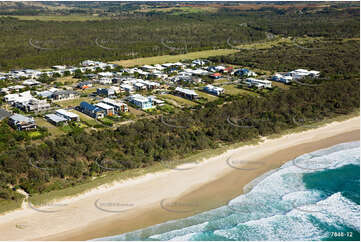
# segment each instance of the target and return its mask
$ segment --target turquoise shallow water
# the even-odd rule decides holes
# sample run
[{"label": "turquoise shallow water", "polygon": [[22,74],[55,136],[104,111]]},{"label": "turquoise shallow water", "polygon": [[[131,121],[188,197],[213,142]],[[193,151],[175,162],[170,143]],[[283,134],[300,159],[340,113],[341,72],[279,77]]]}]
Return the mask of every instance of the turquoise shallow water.
[{"label": "turquoise shallow water", "polygon": [[249,192],[230,201],[229,204],[188,218],[171,221],[120,235],[97,239],[98,240],[189,240],[193,241],[204,240],[216,241],[221,240],[360,240],[360,142],[352,142],[337,145],[329,148],[306,154],[286,163],[280,168],[272,171],[257,179],[248,185]]}]

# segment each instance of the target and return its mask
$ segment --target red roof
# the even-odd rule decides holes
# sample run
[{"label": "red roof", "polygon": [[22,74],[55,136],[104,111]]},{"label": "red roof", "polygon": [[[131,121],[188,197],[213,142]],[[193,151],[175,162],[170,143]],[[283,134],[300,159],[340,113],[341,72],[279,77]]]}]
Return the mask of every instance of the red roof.
[{"label": "red roof", "polygon": [[224,69],[228,71],[229,70],[233,70],[233,67],[228,67]]},{"label": "red roof", "polygon": [[215,73],[210,76],[216,76],[214,77],[218,76],[221,76],[221,74],[219,73]]}]

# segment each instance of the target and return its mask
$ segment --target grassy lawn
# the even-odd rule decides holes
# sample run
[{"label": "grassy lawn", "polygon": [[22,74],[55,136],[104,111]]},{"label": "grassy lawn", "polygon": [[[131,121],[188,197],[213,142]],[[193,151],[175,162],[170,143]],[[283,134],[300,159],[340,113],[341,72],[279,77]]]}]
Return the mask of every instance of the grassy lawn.
[{"label": "grassy lawn", "polygon": [[134,114],[136,116],[143,116],[147,115],[143,110],[134,108],[130,106],[128,106],[128,109],[130,114]]},{"label": "grassy lawn", "polygon": [[68,15],[64,16],[60,15],[49,15],[29,16],[18,16],[14,15],[16,16],[11,16],[9,17],[14,17],[20,20],[35,21],[35,20],[44,21],[88,21],[101,20],[110,19],[110,17],[103,17],[87,15]]},{"label": "grassy lawn", "polygon": [[247,90],[242,89],[237,87],[238,86],[233,84],[231,85],[226,85],[222,86],[225,90],[225,94],[234,95],[250,95],[257,96],[259,95],[255,93]]},{"label": "grassy lawn", "polygon": [[42,118],[36,117],[38,118],[35,118],[36,123],[38,126],[47,128],[49,132],[52,136],[59,136],[65,133],[60,129],[60,128],[53,125],[48,122],[43,118]]},{"label": "grassy lawn", "polygon": [[225,82],[229,82],[230,81],[224,78],[221,78],[219,79],[214,80],[214,83],[212,84],[221,84]]},{"label": "grassy lawn", "polygon": [[79,105],[80,103],[84,101],[89,102],[92,100],[91,98],[87,97],[81,97],[79,98],[78,98],[70,100],[60,101],[59,101],[55,103],[61,106],[61,107],[66,108],[70,106],[70,107],[74,107]]},{"label": "grassy lawn", "polygon": [[56,82],[60,82],[64,84],[66,83],[71,85],[72,84],[76,83],[80,80],[75,78],[74,78],[71,76],[67,76],[65,77],[61,77],[56,79]]},{"label": "grassy lawn", "polygon": [[85,89],[80,91],[81,94],[90,94],[94,92],[96,92],[97,88],[95,87],[89,87],[91,88],[87,88]]},{"label": "grassy lawn", "polygon": [[206,98],[209,102],[217,100],[218,98],[217,96],[206,93],[207,92],[199,91],[197,89],[196,93],[201,97]]},{"label": "grassy lawn", "polygon": [[181,105],[189,107],[189,106],[193,106],[197,105],[196,103],[184,98],[177,96],[169,94],[163,94],[159,96],[164,97],[167,99],[170,99],[174,101],[175,101]]},{"label": "grassy lawn", "polygon": [[110,62],[111,63],[117,64],[125,67],[129,67],[138,65],[142,65],[149,64],[147,65],[156,64],[160,64],[170,62],[177,62],[185,59],[189,59],[206,58],[212,56],[226,55],[238,52],[238,50],[232,49],[219,49],[215,50],[207,50],[203,51],[191,52],[186,54],[172,55],[167,55],[150,57],[140,58]]},{"label": "grassy lawn", "polygon": [[290,86],[283,83],[279,82],[272,81],[272,86],[278,87],[283,89],[287,89],[286,90],[290,88]]},{"label": "grassy lawn", "polygon": [[41,136],[41,133],[38,131],[31,131],[33,132],[28,132],[28,136],[31,138],[35,138]]}]

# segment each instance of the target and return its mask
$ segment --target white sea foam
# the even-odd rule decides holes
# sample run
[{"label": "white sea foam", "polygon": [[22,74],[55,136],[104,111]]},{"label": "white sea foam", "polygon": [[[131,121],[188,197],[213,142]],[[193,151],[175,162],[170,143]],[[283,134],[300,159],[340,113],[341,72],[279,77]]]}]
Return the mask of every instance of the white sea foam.
[{"label": "white sea foam", "polygon": [[[360,165],[360,142],[350,142],[352,143],[341,144],[298,157],[293,161],[289,161],[280,168],[265,175],[250,184],[250,191],[230,201],[228,205],[199,214],[185,219],[175,220],[118,236],[103,238],[105,240],[141,240],[145,239],[162,240],[177,240],[182,241],[202,238],[203,234],[207,232],[225,239],[234,240],[320,240],[328,237],[330,233],[321,227],[328,226],[335,229],[340,229],[343,225],[360,232],[360,205],[354,203],[339,192],[334,194],[325,194],[321,191],[307,189],[303,181],[304,174],[325,170],[332,170],[349,164]],[[313,168],[307,169],[300,168],[301,164]],[[319,224],[315,224],[316,219]]]}]

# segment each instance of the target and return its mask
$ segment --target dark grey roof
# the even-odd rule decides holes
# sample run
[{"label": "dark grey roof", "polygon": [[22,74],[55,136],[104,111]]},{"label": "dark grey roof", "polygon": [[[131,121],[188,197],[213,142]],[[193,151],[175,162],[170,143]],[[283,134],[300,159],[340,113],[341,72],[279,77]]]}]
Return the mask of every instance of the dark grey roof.
[{"label": "dark grey roof", "polygon": [[0,121],[7,117],[10,117],[12,114],[3,109],[0,108]]}]

